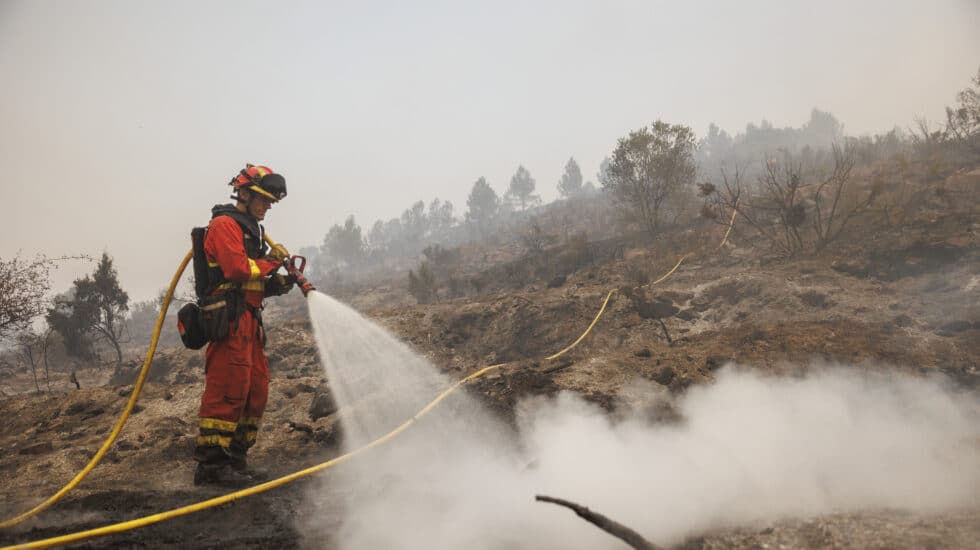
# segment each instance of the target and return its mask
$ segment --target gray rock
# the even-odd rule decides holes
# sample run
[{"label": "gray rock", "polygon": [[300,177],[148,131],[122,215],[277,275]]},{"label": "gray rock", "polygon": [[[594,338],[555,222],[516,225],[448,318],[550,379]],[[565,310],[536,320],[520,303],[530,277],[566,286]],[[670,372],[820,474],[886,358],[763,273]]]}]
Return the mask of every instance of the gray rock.
[{"label": "gray rock", "polygon": [[336,412],[338,408],[332,396],[329,392],[323,392],[316,395],[313,400],[310,407],[309,416],[312,421],[328,416]]},{"label": "gray rock", "polygon": [[664,366],[656,372],[653,378],[655,381],[662,385],[667,386],[674,380],[676,374],[673,368],[669,366]]}]

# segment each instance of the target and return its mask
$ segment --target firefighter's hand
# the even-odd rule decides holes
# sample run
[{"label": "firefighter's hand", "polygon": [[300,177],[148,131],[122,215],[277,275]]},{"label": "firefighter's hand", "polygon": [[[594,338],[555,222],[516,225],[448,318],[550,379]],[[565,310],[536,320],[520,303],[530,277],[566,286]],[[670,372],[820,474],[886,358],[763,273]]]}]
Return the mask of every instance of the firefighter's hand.
[{"label": "firefighter's hand", "polygon": [[279,274],[274,274],[266,280],[265,287],[265,296],[278,296],[286,294],[295,286],[296,279],[291,276],[286,276]]},{"label": "firefighter's hand", "polygon": [[289,251],[281,244],[277,244],[271,248],[268,256],[276,260],[281,262],[285,262],[290,256]]}]

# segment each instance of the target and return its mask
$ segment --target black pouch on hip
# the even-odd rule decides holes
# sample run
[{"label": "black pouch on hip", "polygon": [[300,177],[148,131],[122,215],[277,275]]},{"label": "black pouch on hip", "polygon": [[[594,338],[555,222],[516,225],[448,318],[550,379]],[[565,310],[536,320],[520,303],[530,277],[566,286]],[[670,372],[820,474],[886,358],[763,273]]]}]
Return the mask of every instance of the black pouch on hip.
[{"label": "black pouch on hip", "polygon": [[178,330],[182,342],[185,347],[189,349],[196,350],[200,349],[207,344],[208,340],[206,332],[202,322],[200,309],[196,303],[186,303],[178,312]]},{"label": "black pouch on hip", "polygon": [[231,323],[237,321],[239,304],[238,294],[234,292],[226,292],[217,296],[212,296],[201,298],[198,303],[199,305],[201,322],[208,341],[213,342],[222,341],[228,337]]}]

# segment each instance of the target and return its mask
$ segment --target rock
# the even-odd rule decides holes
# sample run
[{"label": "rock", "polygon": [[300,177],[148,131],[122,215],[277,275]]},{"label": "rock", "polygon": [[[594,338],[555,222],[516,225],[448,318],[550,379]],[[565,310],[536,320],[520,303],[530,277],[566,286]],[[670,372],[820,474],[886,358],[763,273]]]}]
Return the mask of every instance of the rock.
[{"label": "rock", "polygon": [[82,420],[87,420],[101,415],[105,412],[103,408],[99,407],[96,407],[85,412],[81,417]]},{"label": "rock", "polygon": [[678,312],[676,317],[685,321],[691,321],[697,319],[699,315],[693,308],[688,308]]},{"label": "rock", "polygon": [[77,414],[81,413],[91,408],[95,407],[95,403],[92,401],[79,401],[67,406],[63,413],[66,416],[73,416]]},{"label": "rock", "polygon": [[703,312],[710,308],[711,301],[710,297],[702,294],[702,295],[697,296],[690,301],[691,309],[697,312]]},{"label": "rock", "polygon": [[657,382],[662,385],[667,386],[674,380],[675,376],[675,372],[673,368],[669,366],[665,366],[660,369],[654,374],[653,379]]},{"label": "rock", "polygon": [[312,421],[328,416],[336,412],[338,408],[331,394],[328,391],[317,394],[312,401],[309,412],[309,416]]},{"label": "rock", "polygon": [[909,316],[905,314],[902,314],[895,317],[892,322],[895,326],[902,327],[908,327],[913,325],[913,319]]},{"label": "rock", "polygon": [[163,397],[165,401],[171,401],[174,397],[173,393],[169,391],[167,391]]},{"label": "rock", "polygon": [[190,374],[181,372],[176,375],[174,381],[179,384],[191,384],[196,383],[199,379],[198,377]]},{"label": "rock", "polygon": [[729,361],[729,357],[718,355],[711,355],[706,358],[705,363],[705,368],[710,371],[714,371],[722,367]]},{"label": "rock", "polygon": [[682,392],[693,384],[693,380],[685,374],[681,374],[680,376],[675,376],[670,384],[671,391],[676,392]]},{"label": "rock", "polygon": [[293,389],[297,394],[302,393],[316,393],[317,388],[309,384],[301,382],[296,385]]},{"label": "rock", "polygon": [[623,319],[622,328],[631,328],[639,325],[642,321],[638,313],[633,313],[625,317],[624,321]]},{"label": "rock", "polygon": [[936,332],[935,334],[946,337],[950,337],[956,334],[970,329],[973,327],[973,323],[963,320],[955,320],[942,325]]},{"label": "rock", "polygon": [[309,425],[304,423],[294,422],[290,421],[289,424],[290,431],[301,431],[308,434],[312,435],[314,432],[313,428]]},{"label": "rock", "polygon": [[652,356],[652,353],[650,349],[646,348],[643,348],[633,353],[637,357],[648,358]]},{"label": "rock", "polygon": [[678,307],[675,306],[671,300],[659,297],[654,301],[646,301],[641,299],[635,300],[636,304],[636,310],[640,317],[646,319],[662,319],[671,317],[680,311]]},{"label": "rock", "polygon": [[798,297],[803,304],[811,307],[826,308],[833,304],[826,294],[814,290],[811,290],[798,294]]},{"label": "rock", "polygon": [[38,455],[51,452],[53,451],[53,447],[51,442],[40,442],[23,448],[18,451],[19,454],[24,455]]},{"label": "rock", "polygon": [[870,274],[870,269],[866,261],[859,260],[836,260],[831,263],[831,268],[836,271],[845,274],[857,277],[866,277]]},{"label": "rock", "polygon": [[564,285],[566,281],[566,275],[561,275],[556,277],[555,277],[548,282],[547,285],[548,288],[556,288],[560,287]]}]

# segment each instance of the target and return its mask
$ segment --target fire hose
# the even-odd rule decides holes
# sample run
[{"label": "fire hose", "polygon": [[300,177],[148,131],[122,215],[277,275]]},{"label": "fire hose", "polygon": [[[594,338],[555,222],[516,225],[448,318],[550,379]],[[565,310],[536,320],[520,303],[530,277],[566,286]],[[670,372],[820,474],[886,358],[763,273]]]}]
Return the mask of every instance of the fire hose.
[{"label": "fire hose", "polygon": [[[197,512],[270,490],[327,469],[344,462],[370,449],[381,445],[397,436],[434,408],[449,395],[465,384],[511,363],[501,363],[485,367],[455,382],[413,416],[385,435],[359,448],[319,464],[255,486],[175,509],[101,527],[2,548],[0,550],[19,548],[50,548],[132,530]],[[110,436],[86,467],[70,482],[57,493],[31,510],[0,524],[0,528],[14,525],[38,513],[58,501],[81,481],[92,470],[115,440],[128,417],[145,380],[163,321],[177,283],[193,254],[189,253],[181,263],[164,299],[147,356],[128,403]],[[592,330],[605,311],[611,298],[618,289],[612,289],[607,293],[599,310],[584,332],[570,345],[558,352],[545,358],[550,361],[558,358],[577,346]],[[645,286],[654,286],[671,276],[692,253],[682,256],[667,273]],[[732,230],[737,213],[738,208],[734,208],[726,232],[716,251],[724,246]],[[266,237],[272,247],[278,246]]]},{"label": "fire hose", "polygon": [[[85,467],[57,492],[29,510],[16,516],[0,522],[0,529],[13,526],[41,512],[57,502],[78,485],[99,463],[116,440],[129,417],[144,386],[166,316],[177,285],[183,273],[193,256],[193,249],[185,255],[172,279],[162,302],[147,353],[129,398],[112,430],[102,445]],[[293,277],[305,296],[314,288],[306,279],[303,273],[307,260],[300,256],[289,256],[285,248],[273,241],[266,235],[265,239],[273,250],[287,257],[283,264],[289,275]]]}]

